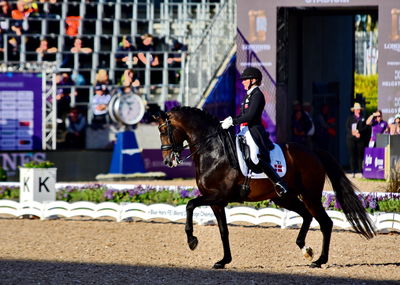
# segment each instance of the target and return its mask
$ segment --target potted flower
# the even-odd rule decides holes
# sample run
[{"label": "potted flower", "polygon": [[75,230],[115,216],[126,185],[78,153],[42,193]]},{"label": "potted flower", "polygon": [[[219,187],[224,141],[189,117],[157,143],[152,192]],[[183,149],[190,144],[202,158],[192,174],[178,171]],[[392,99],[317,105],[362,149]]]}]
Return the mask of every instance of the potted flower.
[{"label": "potted flower", "polygon": [[55,187],[56,179],[56,169],[53,162],[46,161],[32,161],[24,164],[20,169],[20,202],[33,201],[41,202],[48,201],[55,201],[55,197],[56,191]]}]

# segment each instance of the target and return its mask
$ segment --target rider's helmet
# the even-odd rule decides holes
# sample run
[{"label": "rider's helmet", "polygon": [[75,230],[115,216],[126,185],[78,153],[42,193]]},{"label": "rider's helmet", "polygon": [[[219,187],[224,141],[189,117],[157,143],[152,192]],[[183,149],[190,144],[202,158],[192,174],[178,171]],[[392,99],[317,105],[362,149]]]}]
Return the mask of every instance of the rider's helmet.
[{"label": "rider's helmet", "polygon": [[241,80],[250,79],[256,79],[256,84],[259,85],[261,84],[262,79],[262,75],[261,71],[257,68],[253,67],[247,67],[242,73],[240,77]]}]

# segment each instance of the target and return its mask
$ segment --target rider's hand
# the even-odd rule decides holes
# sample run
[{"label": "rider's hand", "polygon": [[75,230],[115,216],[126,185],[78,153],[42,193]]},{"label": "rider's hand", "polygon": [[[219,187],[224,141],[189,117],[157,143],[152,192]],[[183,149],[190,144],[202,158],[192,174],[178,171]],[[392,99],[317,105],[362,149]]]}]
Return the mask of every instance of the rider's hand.
[{"label": "rider's hand", "polygon": [[222,121],[221,122],[221,126],[223,129],[227,129],[232,126],[233,126],[233,120],[231,116],[228,117]]}]

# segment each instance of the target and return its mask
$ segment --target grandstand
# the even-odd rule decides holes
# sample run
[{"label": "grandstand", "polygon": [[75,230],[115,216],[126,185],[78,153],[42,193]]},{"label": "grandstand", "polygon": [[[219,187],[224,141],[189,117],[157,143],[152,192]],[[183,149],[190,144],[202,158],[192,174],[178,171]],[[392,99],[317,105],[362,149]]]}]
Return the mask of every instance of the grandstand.
[{"label": "grandstand", "polygon": [[[37,1],[0,1],[3,7],[7,2],[11,10],[18,10],[18,5],[25,5],[23,15],[19,18],[7,13],[0,14],[2,49],[2,70],[20,70],[30,66],[43,66],[39,63],[46,61],[54,62],[54,73],[67,73],[73,80],[70,90],[71,98],[70,105],[79,107],[85,111],[90,122],[92,115],[89,105],[94,95],[94,85],[96,81],[96,75],[100,69],[105,69],[109,76],[111,87],[116,88],[125,69],[130,68],[139,74],[140,84],[138,91],[150,104],[157,104],[163,109],[166,101],[175,101],[187,105],[197,105],[210,87],[212,79],[224,63],[227,56],[234,48],[234,40],[236,31],[235,0],[170,0],[160,1],[154,0],[76,1],[45,0]],[[148,34],[153,36],[154,49],[150,49],[142,44],[142,37]],[[47,40],[48,48],[54,48],[55,52],[37,52],[43,39]],[[123,39],[128,39],[134,46],[133,50],[124,51],[120,49]],[[83,45],[87,50],[72,51],[76,38],[81,39]],[[180,55],[182,63],[174,66],[168,63],[168,57]],[[134,61],[142,53],[148,61],[141,64]],[[129,59],[122,64],[117,60],[121,53]],[[156,57],[160,60],[158,65],[152,65],[149,60]],[[186,48],[173,49],[175,42],[181,43]],[[13,40],[17,40],[15,45],[10,44]]]}]

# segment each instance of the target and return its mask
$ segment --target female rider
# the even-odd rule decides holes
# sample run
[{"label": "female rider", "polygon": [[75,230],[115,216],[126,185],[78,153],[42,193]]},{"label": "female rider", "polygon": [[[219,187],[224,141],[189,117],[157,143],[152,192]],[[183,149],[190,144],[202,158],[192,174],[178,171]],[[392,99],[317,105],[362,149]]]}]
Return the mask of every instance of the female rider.
[{"label": "female rider", "polygon": [[[234,125],[240,125],[241,135],[249,131],[251,135],[251,139],[247,143],[250,148],[250,154],[252,162],[265,173],[274,184],[278,195],[281,196],[287,193],[287,187],[283,180],[279,176],[271,165],[270,160],[269,150],[273,149],[273,145],[269,138],[269,134],[265,129],[261,123],[262,113],[266,104],[264,96],[259,87],[261,84],[262,78],[262,74],[259,69],[252,67],[248,67],[243,72],[240,78],[247,93],[241,105],[241,110],[239,116],[233,118],[230,116],[221,122],[222,129],[227,129]],[[251,140],[255,140],[252,145]]]}]

